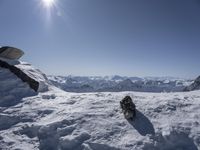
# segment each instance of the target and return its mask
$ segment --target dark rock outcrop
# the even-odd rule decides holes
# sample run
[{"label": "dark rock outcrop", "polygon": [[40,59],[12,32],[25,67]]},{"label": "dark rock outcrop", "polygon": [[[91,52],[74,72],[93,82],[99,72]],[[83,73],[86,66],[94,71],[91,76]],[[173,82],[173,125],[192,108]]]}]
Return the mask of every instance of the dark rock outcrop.
[{"label": "dark rock outcrop", "polygon": [[190,91],[199,90],[200,88],[200,76],[198,77],[197,77],[193,83],[189,86],[184,89],[184,91]]},{"label": "dark rock outcrop", "polygon": [[39,86],[39,82],[33,79],[26,74],[21,70],[13,65],[11,65],[4,61],[0,60],[0,67],[8,69],[19,78],[24,82],[26,82],[30,87],[31,88],[36,92],[38,91]]},{"label": "dark rock outcrop", "polygon": [[24,52],[21,50],[13,47],[7,46],[3,46],[5,47],[0,47],[0,57],[11,60],[17,60],[24,55]]}]

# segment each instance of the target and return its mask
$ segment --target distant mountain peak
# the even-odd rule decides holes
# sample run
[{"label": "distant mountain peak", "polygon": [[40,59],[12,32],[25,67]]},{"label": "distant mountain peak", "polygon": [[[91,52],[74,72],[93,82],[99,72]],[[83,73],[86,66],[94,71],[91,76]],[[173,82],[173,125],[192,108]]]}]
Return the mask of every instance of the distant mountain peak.
[{"label": "distant mountain peak", "polygon": [[199,90],[200,88],[200,76],[198,76],[191,85],[187,86],[184,90],[185,91],[190,91]]}]

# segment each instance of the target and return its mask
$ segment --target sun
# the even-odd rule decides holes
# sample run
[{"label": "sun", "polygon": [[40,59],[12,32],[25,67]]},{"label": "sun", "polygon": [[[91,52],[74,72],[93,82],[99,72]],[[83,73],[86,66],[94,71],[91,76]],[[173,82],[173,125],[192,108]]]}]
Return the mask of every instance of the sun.
[{"label": "sun", "polygon": [[42,0],[42,1],[44,5],[44,6],[48,8],[53,6],[55,4],[55,0]]}]

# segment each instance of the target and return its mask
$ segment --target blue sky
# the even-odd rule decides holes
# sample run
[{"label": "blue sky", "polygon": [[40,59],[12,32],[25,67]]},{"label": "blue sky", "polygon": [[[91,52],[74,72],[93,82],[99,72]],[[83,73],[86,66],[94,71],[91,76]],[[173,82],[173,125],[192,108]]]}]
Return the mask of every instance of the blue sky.
[{"label": "blue sky", "polygon": [[200,75],[200,4],[200,0],[55,0],[55,4],[50,8],[45,7],[41,0],[0,0],[0,45],[10,45],[22,49],[26,53],[22,60],[28,61],[39,68],[44,72],[48,74],[65,75],[109,75],[144,76],[160,76],[195,77]]}]

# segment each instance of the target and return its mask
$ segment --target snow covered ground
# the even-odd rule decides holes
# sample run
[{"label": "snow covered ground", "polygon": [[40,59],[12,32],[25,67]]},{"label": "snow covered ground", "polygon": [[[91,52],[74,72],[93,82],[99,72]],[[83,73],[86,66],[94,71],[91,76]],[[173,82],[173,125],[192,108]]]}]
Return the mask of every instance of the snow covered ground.
[{"label": "snow covered ground", "polygon": [[[68,93],[55,89],[53,89],[47,92],[41,93],[35,96],[23,98],[21,102],[14,106],[6,108],[2,108],[0,115],[0,145],[1,149],[40,149],[45,150],[49,149],[94,150],[111,150],[120,149],[125,150],[138,149],[155,149],[168,150],[172,149],[189,150],[195,150],[200,149],[200,91],[184,93],[162,93],[158,94],[152,93],[127,92],[115,93],[84,93],[80,94]],[[133,98],[137,108],[137,118],[132,122],[127,121],[122,114],[119,106],[119,102],[125,95],[129,95]]]},{"label": "snow covered ground", "polygon": [[[61,90],[47,83],[48,87],[47,91],[32,94],[32,90],[29,91],[29,87],[25,83],[21,82],[7,70],[0,68],[0,81],[6,80],[0,94],[3,92],[9,95],[10,91],[18,91],[26,93],[21,95],[12,105],[0,105],[0,149],[5,150],[94,150],[200,150],[200,91],[169,93],[154,93],[132,92],[107,92],[85,93],[69,93]],[[127,94],[132,97],[137,109],[137,115],[134,121],[127,121],[122,114],[119,103]],[[25,67],[21,67],[38,78],[42,76],[41,72],[33,68],[28,71]],[[18,86],[13,86],[16,79]],[[1,102],[3,103],[8,100],[5,98]],[[19,87],[20,83],[22,88]]]}]

